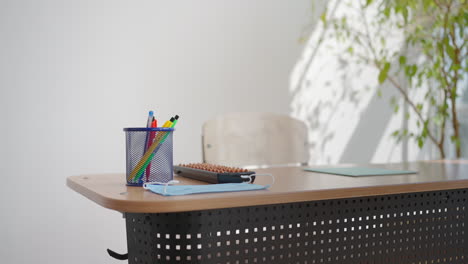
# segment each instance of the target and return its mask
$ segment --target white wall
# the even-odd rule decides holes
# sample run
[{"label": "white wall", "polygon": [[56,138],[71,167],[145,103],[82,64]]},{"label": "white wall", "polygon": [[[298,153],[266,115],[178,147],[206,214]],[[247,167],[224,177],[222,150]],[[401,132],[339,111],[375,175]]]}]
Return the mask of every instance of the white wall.
[{"label": "white wall", "polygon": [[1,122],[0,173],[2,177],[0,235],[0,254],[3,263],[121,263],[106,256],[105,249],[109,247],[121,252],[126,252],[124,221],[119,213],[104,209],[67,188],[64,183],[67,176],[90,173],[124,172],[124,126],[143,126],[148,109],[154,109],[162,121],[175,113],[181,116],[175,138],[175,163],[201,160],[200,130],[202,122],[220,113],[232,111],[269,111],[287,114],[289,110],[288,76],[302,48],[297,41],[303,28],[309,21],[311,3],[307,0],[295,1],[248,0],[238,1],[205,0],[201,1],[133,1],[101,0],[78,1],[50,0],[36,1],[0,0],[0,106]]}]

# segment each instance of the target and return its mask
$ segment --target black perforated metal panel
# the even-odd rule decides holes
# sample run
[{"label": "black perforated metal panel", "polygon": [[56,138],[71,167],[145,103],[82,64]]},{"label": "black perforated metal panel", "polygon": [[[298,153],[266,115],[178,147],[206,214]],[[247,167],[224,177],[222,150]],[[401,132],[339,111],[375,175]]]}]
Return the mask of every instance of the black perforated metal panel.
[{"label": "black perforated metal panel", "polygon": [[307,202],[180,213],[140,214],[126,213],[129,256],[129,263],[153,264],[158,263],[301,263],[307,264],[324,263],[358,263],[362,264],[393,263],[468,263],[468,227],[466,217],[468,190],[453,190],[447,191],[429,192]]}]

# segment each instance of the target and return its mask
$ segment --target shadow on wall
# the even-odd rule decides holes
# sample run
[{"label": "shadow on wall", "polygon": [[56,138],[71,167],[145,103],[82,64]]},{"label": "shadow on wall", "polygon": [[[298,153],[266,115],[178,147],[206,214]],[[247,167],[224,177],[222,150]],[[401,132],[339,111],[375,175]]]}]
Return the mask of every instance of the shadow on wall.
[{"label": "shadow on wall", "polygon": [[[404,112],[396,116],[389,104],[390,98],[394,97],[399,98],[398,92],[389,82],[379,86],[377,79],[378,72],[373,66],[358,65],[345,51],[347,47],[343,44],[336,42],[336,38],[330,37],[327,29],[320,22],[314,29],[304,50],[291,75],[290,84],[290,92],[292,96],[291,105],[292,116],[305,121],[309,129],[311,164],[338,163],[396,162],[402,160],[402,148],[401,143],[397,144],[390,136],[392,132],[402,126]],[[338,17],[343,13],[352,11],[350,6],[338,1],[329,1],[328,5],[329,15]],[[402,38],[398,33],[388,38],[387,43],[392,43],[395,48],[402,47]],[[419,149],[415,156],[420,156]]]}]

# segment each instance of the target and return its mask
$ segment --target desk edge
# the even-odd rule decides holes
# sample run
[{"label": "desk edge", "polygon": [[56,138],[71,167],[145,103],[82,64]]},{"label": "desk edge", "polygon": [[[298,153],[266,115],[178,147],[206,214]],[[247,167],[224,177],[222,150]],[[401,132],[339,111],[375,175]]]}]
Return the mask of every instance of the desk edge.
[{"label": "desk edge", "polygon": [[[298,202],[309,202],[334,199],[348,199],[372,196],[413,193],[432,191],[443,191],[457,189],[468,188],[468,180],[458,180],[430,182],[425,183],[403,184],[375,186],[369,187],[341,188],[321,190],[312,190],[290,193],[289,192],[269,194],[267,190],[259,191],[255,191],[250,195],[241,196],[234,199],[231,197],[223,197],[214,199],[208,202],[206,198],[197,200],[196,195],[191,195],[194,199],[179,201],[181,200],[151,201],[134,201],[120,200],[103,196],[76,183],[69,177],[67,180],[67,186],[103,207],[121,212],[138,213],[167,213],[229,208],[291,203]],[[258,195],[261,192],[267,193]]]}]

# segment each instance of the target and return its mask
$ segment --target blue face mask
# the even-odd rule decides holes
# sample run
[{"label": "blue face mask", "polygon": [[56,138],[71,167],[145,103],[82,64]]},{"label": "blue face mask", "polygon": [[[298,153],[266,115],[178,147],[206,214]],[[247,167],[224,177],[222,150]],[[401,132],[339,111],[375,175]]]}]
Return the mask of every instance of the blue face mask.
[{"label": "blue face mask", "polygon": [[[269,188],[273,184],[265,185],[251,184],[252,176],[262,176],[264,175],[255,175],[243,176],[246,178],[250,178],[250,182],[238,183],[212,184],[204,185],[181,185],[171,186],[170,184],[178,183],[179,182],[174,180],[167,183],[152,182],[143,184],[143,188],[151,191],[157,194],[168,196],[172,196],[192,194],[206,193],[229,192],[248,191],[257,190],[261,190]],[[270,174],[267,176],[271,176],[274,183],[274,177]]]}]

